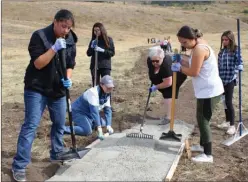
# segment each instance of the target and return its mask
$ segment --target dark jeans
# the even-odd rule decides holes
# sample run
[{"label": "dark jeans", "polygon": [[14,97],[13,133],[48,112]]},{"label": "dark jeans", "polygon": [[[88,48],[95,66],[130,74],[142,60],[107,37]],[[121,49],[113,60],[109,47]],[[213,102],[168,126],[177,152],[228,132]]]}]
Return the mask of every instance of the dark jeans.
[{"label": "dark jeans", "polygon": [[[111,69],[104,68],[100,68],[97,70],[96,85],[99,85],[100,81],[100,78],[106,75],[110,75],[111,71]],[[94,69],[91,69],[92,81],[92,87],[94,84],[95,74]]]},{"label": "dark jeans", "polygon": [[[92,120],[87,116],[83,114],[74,112],[72,110],[73,114],[73,117],[74,127],[73,127],[75,135],[86,136],[90,135],[92,134],[92,130],[96,128],[95,127]],[[71,133],[70,126],[65,126],[65,134],[69,134]],[[107,125],[105,120],[102,118],[100,118],[101,126],[105,126]],[[107,124],[111,126],[111,123]]]},{"label": "dark jeans", "polygon": [[220,96],[216,96],[216,97],[204,99],[197,99],[197,120],[200,132],[200,145],[204,147],[204,153],[207,155],[212,155],[212,137],[210,125],[210,121],[214,110],[216,106],[220,99]]},{"label": "dark jeans", "polygon": [[55,99],[49,98],[37,92],[29,90],[24,90],[25,115],[24,123],[23,124],[18,138],[17,147],[17,152],[15,156],[13,161],[12,168],[15,171],[25,171],[26,166],[30,163],[31,157],[31,150],[32,144],[35,138],[36,129],[38,128],[41,118],[46,106],[48,106],[50,117],[52,124],[50,133],[51,143],[50,158],[54,158],[58,153],[63,152],[64,147],[63,144],[63,140],[64,128],[66,117],[66,97],[58,98],[60,99]]},{"label": "dark jeans", "polygon": [[226,121],[229,121],[231,126],[235,125],[234,124],[235,116],[235,114],[233,106],[233,101],[232,103],[233,96],[234,86],[236,85],[236,81],[234,79],[233,81],[224,86],[224,91],[226,107],[225,112],[226,117]]}]

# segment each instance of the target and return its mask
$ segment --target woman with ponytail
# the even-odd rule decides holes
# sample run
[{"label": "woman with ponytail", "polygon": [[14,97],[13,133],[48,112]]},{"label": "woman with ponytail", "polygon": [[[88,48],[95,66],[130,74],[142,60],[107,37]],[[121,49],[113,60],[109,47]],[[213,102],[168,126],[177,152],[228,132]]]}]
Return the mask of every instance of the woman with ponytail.
[{"label": "woman with ponytail", "polygon": [[[193,145],[191,148],[192,151],[202,152],[203,153],[192,158],[192,161],[197,162],[213,162],[212,149],[212,140],[210,124],[211,117],[217,103],[219,102],[220,98],[224,91],[223,85],[219,74],[217,60],[213,50],[203,38],[202,39],[203,35],[198,29],[194,29],[188,26],[184,26],[177,32],[178,39],[182,46],[187,49],[191,50],[190,60],[189,58],[188,64],[180,64],[181,61],[176,63],[171,66],[172,71],[181,72],[187,75],[192,77],[192,81],[195,94],[195,96],[197,99],[197,109],[196,116],[200,132],[200,145]],[[177,55],[172,57],[178,57]]]}]

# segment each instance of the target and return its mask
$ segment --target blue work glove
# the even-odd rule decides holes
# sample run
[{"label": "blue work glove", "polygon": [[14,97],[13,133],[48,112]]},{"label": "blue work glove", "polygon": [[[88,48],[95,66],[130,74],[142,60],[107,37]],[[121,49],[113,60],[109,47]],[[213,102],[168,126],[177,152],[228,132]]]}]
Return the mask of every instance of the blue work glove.
[{"label": "blue work glove", "polygon": [[95,48],[97,46],[96,41],[97,40],[93,40],[91,43],[91,48]]},{"label": "blue work glove", "polygon": [[70,88],[72,86],[72,82],[71,79],[64,80],[64,78],[62,78],[61,81],[63,82],[63,86],[66,88]]},{"label": "blue work glove", "polygon": [[104,52],[105,50],[103,48],[96,46],[95,49],[95,51],[100,52]]},{"label": "blue work glove", "polygon": [[104,140],[104,136],[102,131],[102,127],[100,125],[97,130],[97,136],[100,140]]},{"label": "blue work glove", "polygon": [[149,92],[153,92],[157,90],[158,89],[154,84],[153,86],[149,88]]},{"label": "blue work glove", "polygon": [[177,62],[178,63],[173,63],[171,66],[171,70],[174,72],[180,72],[181,70],[181,64]]},{"label": "blue work glove", "polygon": [[51,47],[54,52],[56,52],[64,48],[66,48],[66,42],[64,38],[60,38],[56,40],[55,44]]},{"label": "blue work glove", "polygon": [[173,54],[172,59],[173,62],[181,63],[182,61],[181,55],[179,54]]}]

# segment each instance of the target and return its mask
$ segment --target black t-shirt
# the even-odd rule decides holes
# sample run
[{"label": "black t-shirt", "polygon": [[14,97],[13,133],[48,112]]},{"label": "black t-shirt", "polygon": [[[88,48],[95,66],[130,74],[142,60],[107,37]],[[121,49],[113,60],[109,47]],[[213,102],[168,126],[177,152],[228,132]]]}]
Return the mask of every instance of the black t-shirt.
[{"label": "black t-shirt", "polygon": [[165,55],[164,59],[160,67],[160,69],[158,73],[154,73],[154,66],[153,66],[151,61],[148,57],[147,62],[147,63],[149,71],[149,77],[152,83],[152,84],[156,85],[162,83],[163,81],[163,79],[170,77],[173,75],[171,70],[171,66],[172,62],[171,57],[167,55]]},{"label": "black t-shirt", "polygon": [[[158,73],[156,75],[154,72],[154,66],[153,66],[151,61],[149,57],[147,60],[147,63],[149,71],[149,77],[152,83],[152,84],[156,85],[161,83],[164,81],[162,80],[171,76],[173,76],[173,73],[171,69],[172,61],[171,56],[167,55],[165,55],[163,62],[160,67],[160,69]],[[180,72],[177,72],[177,82],[176,86],[179,88],[183,83],[186,79],[188,77],[184,74]],[[170,89],[173,87],[167,87],[169,88],[164,88],[166,89]],[[163,90],[165,89],[160,89],[160,91]]]}]

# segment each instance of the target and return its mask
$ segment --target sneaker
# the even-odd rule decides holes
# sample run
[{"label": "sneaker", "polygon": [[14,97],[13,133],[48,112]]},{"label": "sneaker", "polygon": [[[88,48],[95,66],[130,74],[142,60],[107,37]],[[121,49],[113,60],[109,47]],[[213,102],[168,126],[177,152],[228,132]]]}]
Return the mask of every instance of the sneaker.
[{"label": "sneaker", "polygon": [[164,119],[163,117],[163,119],[159,125],[165,125],[169,123],[170,123],[170,119],[169,119],[165,117]]},{"label": "sneaker", "polygon": [[224,122],[216,126],[219,128],[222,129],[230,127],[230,123],[225,121]]},{"label": "sneaker", "polygon": [[200,154],[196,156],[191,158],[192,161],[197,163],[198,162],[199,162],[213,163],[213,156],[211,155],[207,155],[204,153],[202,154]]},{"label": "sneaker", "polygon": [[191,147],[191,151],[194,152],[204,152],[204,150],[202,146],[198,145],[192,145]]},{"label": "sneaker", "polygon": [[107,131],[110,135],[114,133],[114,129],[110,126],[107,126]]},{"label": "sneaker", "polygon": [[236,131],[236,129],[234,125],[233,126],[229,126],[227,132],[226,133],[230,135],[234,135]]},{"label": "sneaker", "polygon": [[22,171],[16,171],[12,170],[13,177],[15,181],[19,182],[26,181],[26,173]]}]

